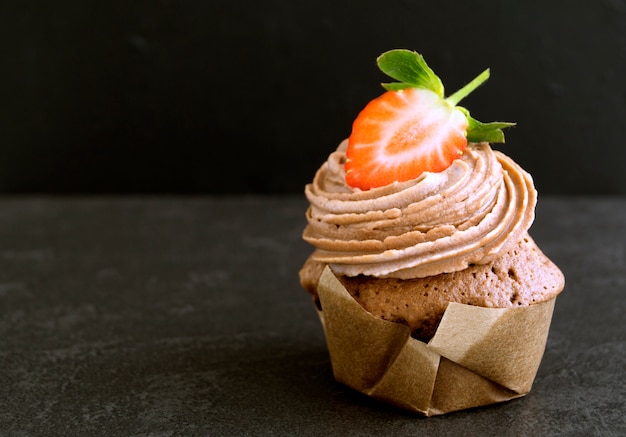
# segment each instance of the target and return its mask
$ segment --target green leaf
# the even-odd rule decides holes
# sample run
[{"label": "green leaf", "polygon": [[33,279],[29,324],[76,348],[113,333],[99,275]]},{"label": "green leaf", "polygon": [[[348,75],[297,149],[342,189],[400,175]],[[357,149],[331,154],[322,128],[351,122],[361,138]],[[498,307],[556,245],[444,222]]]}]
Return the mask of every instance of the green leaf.
[{"label": "green leaf", "polygon": [[468,142],[478,143],[479,142],[500,143],[504,143],[505,139],[503,129],[517,125],[516,123],[508,122],[495,122],[483,123],[471,117],[468,110],[461,107],[456,107],[464,112],[468,120],[467,137]]},{"label": "green leaf", "polygon": [[381,84],[384,89],[388,91],[398,91],[403,90],[408,88],[412,88],[415,86],[406,83],[400,82],[393,82],[389,83],[383,83]]},{"label": "green leaf", "polygon": [[377,58],[377,64],[381,71],[394,79],[400,81],[400,83],[395,83],[383,84],[383,87],[388,90],[396,90],[408,88],[423,88],[431,90],[443,98],[444,96],[444,88],[440,79],[426,63],[422,55],[414,51],[402,49],[394,49],[384,53]]}]

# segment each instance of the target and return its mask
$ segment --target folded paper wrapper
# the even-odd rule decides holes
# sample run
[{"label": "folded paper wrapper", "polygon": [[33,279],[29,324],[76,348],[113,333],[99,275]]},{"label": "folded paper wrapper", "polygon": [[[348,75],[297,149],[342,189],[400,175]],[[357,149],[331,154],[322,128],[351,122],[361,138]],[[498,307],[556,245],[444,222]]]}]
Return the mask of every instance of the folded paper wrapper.
[{"label": "folded paper wrapper", "polygon": [[449,304],[433,338],[427,343],[412,338],[408,326],[384,320],[366,311],[347,291],[327,266],[319,279],[318,290],[321,308],[318,313],[322,322],[334,376],[337,381],[376,399],[425,416],[431,416],[506,401],[526,395],[530,390],[544,353],[553,311],[555,299],[523,307],[509,308],[487,308],[455,303]]}]

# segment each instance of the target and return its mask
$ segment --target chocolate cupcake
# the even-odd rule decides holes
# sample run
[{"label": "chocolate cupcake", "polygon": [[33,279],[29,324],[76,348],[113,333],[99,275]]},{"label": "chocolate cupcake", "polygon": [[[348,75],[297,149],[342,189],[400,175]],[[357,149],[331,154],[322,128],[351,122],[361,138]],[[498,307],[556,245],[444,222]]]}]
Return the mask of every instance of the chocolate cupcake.
[{"label": "chocolate cupcake", "polygon": [[367,105],[354,122],[352,134],[329,156],[305,190],[309,205],[303,238],[315,248],[300,271],[301,284],[313,297],[325,330],[334,373],[337,380],[371,396],[429,416],[524,396],[530,389],[545,347],[555,298],[564,288],[564,275],[541,251],[529,234],[538,197],[531,176],[505,154],[493,150],[490,143],[504,141],[502,130],[512,123],[479,123],[456,103],[487,78],[484,74],[445,100],[442,85],[418,53],[395,49],[377,59],[381,69],[399,82],[387,85],[387,92]]}]

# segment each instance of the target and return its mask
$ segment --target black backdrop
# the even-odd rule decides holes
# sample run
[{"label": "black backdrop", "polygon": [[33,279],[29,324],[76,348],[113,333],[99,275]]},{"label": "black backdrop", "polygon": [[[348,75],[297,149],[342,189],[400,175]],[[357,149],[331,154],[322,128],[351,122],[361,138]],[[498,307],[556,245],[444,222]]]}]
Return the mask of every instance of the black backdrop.
[{"label": "black backdrop", "polygon": [[451,93],[488,66],[492,78],[463,102],[477,119],[517,121],[518,126],[507,132],[507,144],[498,146],[533,174],[539,192],[553,194],[626,194],[624,131],[626,124],[626,0],[510,0],[438,1],[242,0],[146,0],[95,2],[72,0],[45,2],[25,0],[0,4],[0,193],[299,193],[328,154],[349,133],[352,120],[367,101],[383,92],[378,83],[387,79],[375,68],[375,57],[388,49],[401,47],[421,51]]}]

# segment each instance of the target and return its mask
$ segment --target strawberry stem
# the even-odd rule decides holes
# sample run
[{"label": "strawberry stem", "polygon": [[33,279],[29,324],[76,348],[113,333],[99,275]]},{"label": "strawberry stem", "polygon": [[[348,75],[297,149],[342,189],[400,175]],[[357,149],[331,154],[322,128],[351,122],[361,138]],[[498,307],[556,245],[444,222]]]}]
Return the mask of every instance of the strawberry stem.
[{"label": "strawberry stem", "polygon": [[459,102],[467,96],[488,79],[490,75],[490,70],[486,69],[470,82],[462,88],[447,98],[445,99],[454,106],[457,106]]}]

